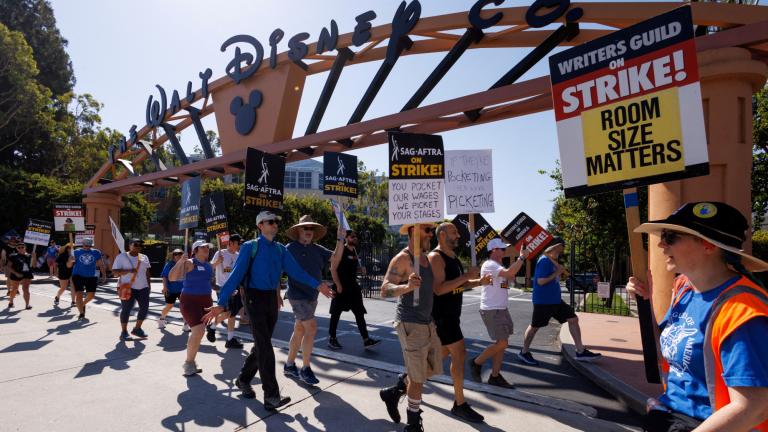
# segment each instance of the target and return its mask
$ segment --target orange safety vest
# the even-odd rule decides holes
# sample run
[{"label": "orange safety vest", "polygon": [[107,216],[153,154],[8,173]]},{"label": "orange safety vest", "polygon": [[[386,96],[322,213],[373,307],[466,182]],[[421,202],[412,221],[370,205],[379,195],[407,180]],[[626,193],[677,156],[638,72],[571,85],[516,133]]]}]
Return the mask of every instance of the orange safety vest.
[{"label": "orange safety vest", "polygon": [[[747,278],[743,276],[729,286],[725,288],[713,302],[705,333],[703,346],[705,376],[711,407],[714,412],[728,404],[730,400],[728,389],[722,376],[723,372],[720,350],[723,341],[743,324],[753,318],[760,317],[768,317],[768,292]],[[671,307],[677,304],[684,293],[693,288],[686,276],[682,275],[675,279],[673,291],[674,300]],[[768,432],[768,418],[751,430],[763,432]],[[663,361],[662,370],[667,374],[669,367],[667,362]],[[666,378],[664,381],[666,389]]]}]

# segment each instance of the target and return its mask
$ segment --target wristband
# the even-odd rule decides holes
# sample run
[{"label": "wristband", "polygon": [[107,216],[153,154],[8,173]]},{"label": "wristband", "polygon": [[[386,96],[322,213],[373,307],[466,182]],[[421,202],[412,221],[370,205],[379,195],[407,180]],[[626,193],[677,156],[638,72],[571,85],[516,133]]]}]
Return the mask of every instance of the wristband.
[{"label": "wristband", "polygon": [[339,237],[338,236],[337,241],[343,241],[346,239]]}]

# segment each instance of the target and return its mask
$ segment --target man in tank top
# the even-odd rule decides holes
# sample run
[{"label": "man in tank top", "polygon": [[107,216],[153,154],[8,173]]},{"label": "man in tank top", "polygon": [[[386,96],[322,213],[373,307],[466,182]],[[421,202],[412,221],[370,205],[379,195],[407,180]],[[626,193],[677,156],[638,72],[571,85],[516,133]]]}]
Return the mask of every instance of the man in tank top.
[{"label": "man in tank top", "polygon": [[471,268],[465,274],[461,261],[456,257],[455,250],[458,246],[460,237],[457,229],[452,223],[446,222],[439,225],[436,231],[438,247],[431,252],[428,257],[434,279],[433,284],[434,296],[432,313],[442,348],[442,358],[450,354],[451,360],[450,372],[453,380],[454,392],[454,404],[451,410],[451,414],[468,421],[478,423],[483,421],[484,417],[472,409],[465,400],[463,392],[465,348],[464,338],[460,325],[460,317],[462,309],[463,291],[484,284],[490,283],[490,276],[479,279],[480,272],[476,266]]},{"label": "man in tank top", "polygon": [[[442,373],[441,348],[432,316],[433,294],[433,274],[428,259],[423,252],[429,249],[434,230],[434,224],[417,224],[401,226],[400,234],[409,236],[408,247],[396,255],[390,263],[381,288],[382,298],[398,297],[394,325],[400,342],[406,369],[406,392],[408,397],[407,420],[405,431],[422,431],[420,410],[422,387],[427,378]],[[403,386],[402,382],[392,387],[381,390],[380,395],[386,405],[389,414],[395,422],[400,422],[400,415],[397,409],[398,402],[403,393]],[[414,268],[414,251],[420,251],[418,276]],[[418,245],[415,244],[415,230],[420,230],[420,240]],[[414,303],[414,290],[419,290],[419,303]]]}]

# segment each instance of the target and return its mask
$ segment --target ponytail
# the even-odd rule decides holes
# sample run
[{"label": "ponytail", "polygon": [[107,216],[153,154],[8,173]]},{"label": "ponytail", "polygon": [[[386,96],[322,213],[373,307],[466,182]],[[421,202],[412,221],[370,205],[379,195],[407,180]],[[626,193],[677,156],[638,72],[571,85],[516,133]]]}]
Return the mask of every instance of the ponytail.
[{"label": "ponytail", "polygon": [[726,264],[730,265],[736,272],[747,278],[754,283],[764,289],[766,289],[760,280],[752,273],[746,269],[741,260],[741,256],[740,255],[726,250],[722,250],[723,256],[725,260]]}]

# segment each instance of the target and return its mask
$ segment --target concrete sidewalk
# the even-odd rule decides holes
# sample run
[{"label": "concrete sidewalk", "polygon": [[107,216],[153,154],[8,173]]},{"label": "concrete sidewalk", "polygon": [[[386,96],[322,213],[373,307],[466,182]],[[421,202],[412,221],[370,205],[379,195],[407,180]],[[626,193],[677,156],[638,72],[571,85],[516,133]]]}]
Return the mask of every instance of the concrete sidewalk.
[{"label": "concrete sidewalk", "polygon": [[663,391],[661,384],[650,384],[646,382],[638,318],[588,313],[578,313],[583,341],[590,350],[601,353],[603,357],[594,363],[583,363],[576,360],[574,343],[567,326],[563,326],[560,331],[563,355],[577,370],[639,414],[646,414],[646,398],[659,396]]},{"label": "concrete sidewalk", "polygon": [[[359,364],[354,356],[345,359],[318,349],[312,366],[321,382],[319,386],[308,387],[277,374],[283,394],[293,397],[292,403],[277,413],[267,412],[262,405],[258,377],[253,383],[257,391],[257,400],[242,400],[232,385],[247,353],[242,350],[224,350],[222,344],[211,345],[204,340],[197,362],[204,372],[199,376],[184,379],[181,372],[187,335],[177,321],[160,332],[151,317],[144,326],[149,336],[146,340],[118,342],[119,327],[113,302],[88,306],[88,322],[77,321],[75,309],[68,308],[68,295],[62,299],[62,308],[47,309],[51,298],[42,291],[33,291],[33,310],[5,309],[0,312],[0,350],[4,366],[0,375],[0,393],[5,397],[0,409],[4,430],[48,431],[101,430],[162,430],[185,431],[208,429],[290,431],[354,430],[377,431],[402,430],[403,425],[390,422],[377,390],[393,382],[397,372],[387,365]],[[627,429],[584,415],[595,411],[575,403],[513,390],[500,390],[476,383],[468,383],[466,395],[471,404],[486,417],[486,423],[479,425],[466,424],[451,416],[452,393],[449,378],[443,376],[426,385],[423,406],[425,431],[528,431],[610,431]],[[287,352],[276,348],[277,368],[280,372]]]}]

